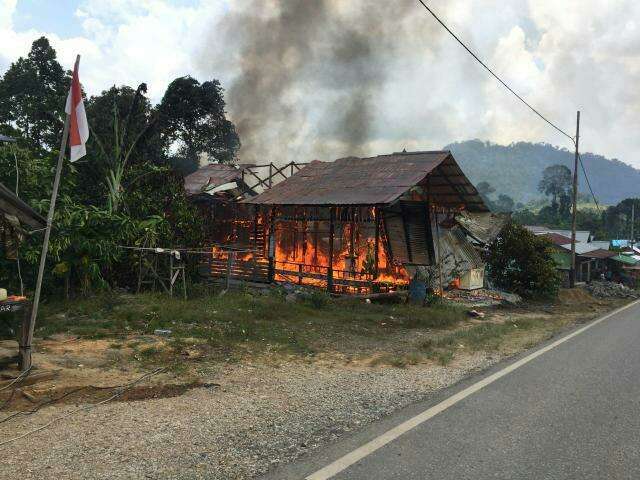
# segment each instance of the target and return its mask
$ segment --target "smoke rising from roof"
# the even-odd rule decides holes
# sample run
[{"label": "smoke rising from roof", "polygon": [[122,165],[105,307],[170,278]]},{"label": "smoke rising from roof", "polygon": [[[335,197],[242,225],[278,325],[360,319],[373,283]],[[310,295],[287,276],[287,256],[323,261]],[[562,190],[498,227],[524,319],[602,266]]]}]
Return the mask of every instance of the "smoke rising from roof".
[{"label": "smoke rising from roof", "polygon": [[241,138],[240,161],[245,162],[287,162],[291,160],[310,160],[309,155],[322,157],[366,154],[367,144],[372,139],[379,100],[395,61],[401,40],[409,35],[420,35],[429,30],[423,21],[413,23],[407,14],[415,12],[415,4],[410,0],[382,2],[323,0],[272,0],[268,1],[246,1],[230,10],[213,28],[209,42],[226,45],[231,53],[226,66],[235,72],[226,94],[228,109]]}]

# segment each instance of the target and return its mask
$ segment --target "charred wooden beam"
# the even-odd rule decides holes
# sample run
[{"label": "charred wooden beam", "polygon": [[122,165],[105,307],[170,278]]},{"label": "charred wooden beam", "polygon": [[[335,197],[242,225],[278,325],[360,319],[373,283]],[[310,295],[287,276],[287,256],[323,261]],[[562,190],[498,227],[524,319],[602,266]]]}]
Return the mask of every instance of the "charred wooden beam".
[{"label": "charred wooden beam", "polygon": [[270,212],[269,219],[268,251],[268,257],[269,263],[268,274],[269,282],[273,282],[275,279],[275,243],[276,239],[275,236],[275,207],[272,207]]},{"label": "charred wooden beam", "polygon": [[335,222],[336,210],[334,206],[330,210],[330,219],[329,242],[329,258],[327,274],[327,289],[330,294],[333,290],[333,258],[334,246],[335,226]]},{"label": "charred wooden beam", "polygon": [[380,232],[380,210],[379,206],[374,208],[375,222],[375,233],[374,256],[374,273],[373,278],[375,281],[378,277],[379,271],[379,254]]}]

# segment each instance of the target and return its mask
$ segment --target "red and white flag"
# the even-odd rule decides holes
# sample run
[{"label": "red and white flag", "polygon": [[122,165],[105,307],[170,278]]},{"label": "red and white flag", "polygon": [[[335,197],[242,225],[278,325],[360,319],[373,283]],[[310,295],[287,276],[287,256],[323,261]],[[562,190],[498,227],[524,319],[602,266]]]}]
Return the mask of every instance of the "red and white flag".
[{"label": "red and white flag", "polygon": [[69,132],[70,161],[74,162],[87,154],[85,145],[89,137],[89,129],[82,97],[81,87],[78,75],[79,63],[79,57],[74,67],[71,86],[67,99],[65,111],[70,117]]}]

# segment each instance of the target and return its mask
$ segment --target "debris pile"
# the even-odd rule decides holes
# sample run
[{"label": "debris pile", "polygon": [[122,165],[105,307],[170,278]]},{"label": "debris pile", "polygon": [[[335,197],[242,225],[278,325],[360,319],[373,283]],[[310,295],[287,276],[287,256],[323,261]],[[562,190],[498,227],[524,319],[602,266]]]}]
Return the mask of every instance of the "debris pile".
[{"label": "debris pile", "polygon": [[640,296],[637,291],[626,286],[620,283],[600,281],[590,283],[586,287],[587,291],[593,296],[603,298],[607,297],[626,298],[637,298]]},{"label": "debris pile", "polygon": [[521,297],[515,294],[489,289],[465,290],[457,289],[453,289],[444,292],[444,297],[449,300],[470,306],[479,307],[483,307],[499,305],[506,303],[515,304],[521,302]]}]

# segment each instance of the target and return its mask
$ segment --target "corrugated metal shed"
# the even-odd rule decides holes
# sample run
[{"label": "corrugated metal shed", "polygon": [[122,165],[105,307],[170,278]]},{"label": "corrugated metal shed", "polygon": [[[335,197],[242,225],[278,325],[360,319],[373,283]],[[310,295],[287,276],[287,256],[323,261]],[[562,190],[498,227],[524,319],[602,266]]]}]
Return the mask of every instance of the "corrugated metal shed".
[{"label": "corrugated metal shed", "polygon": [[[398,153],[368,158],[349,157],[330,162],[313,161],[297,173],[254,198],[245,200],[246,203],[269,205],[337,206],[342,205],[384,205],[392,203],[413,188],[420,185],[431,195],[440,199],[440,203],[455,204],[466,204],[478,211],[488,211],[478,192],[459,168],[449,151]],[[431,173],[431,178],[425,183]]]},{"label": "corrugated metal shed", "polygon": [[204,192],[209,189],[219,186],[241,179],[241,170],[234,165],[218,164],[209,164],[201,168],[189,175],[185,177],[185,189],[187,194],[196,195]]}]

